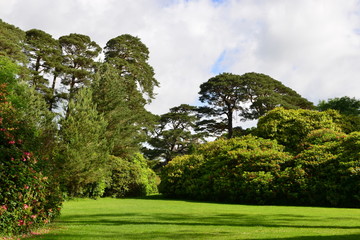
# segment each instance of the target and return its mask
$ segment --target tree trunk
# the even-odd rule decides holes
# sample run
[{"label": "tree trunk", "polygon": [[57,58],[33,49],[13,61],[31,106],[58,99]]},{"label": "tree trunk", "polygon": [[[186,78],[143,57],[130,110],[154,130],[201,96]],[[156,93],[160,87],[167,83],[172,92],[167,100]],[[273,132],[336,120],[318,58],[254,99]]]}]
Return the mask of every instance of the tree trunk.
[{"label": "tree trunk", "polygon": [[233,134],[233,111],[230,107],[228,110],[227,116],[228,120],[228,127],[227,125],[228,131],[228,139],[232,138]]},{"label": "tree trunk", "polygon": [[55,101],[55,89],[56,85],[57,73],[54,73],[52,85],[51,90],[51,98],[49,104],[49,111],[52,111]]}]

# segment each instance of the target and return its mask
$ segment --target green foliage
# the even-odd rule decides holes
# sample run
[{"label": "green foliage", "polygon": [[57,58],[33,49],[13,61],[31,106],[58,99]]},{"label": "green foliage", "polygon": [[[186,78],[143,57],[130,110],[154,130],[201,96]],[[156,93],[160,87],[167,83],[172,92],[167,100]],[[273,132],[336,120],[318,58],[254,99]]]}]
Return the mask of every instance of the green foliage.
[{"label": "green foliage", "polygon": [[[191,155],[179,156],[175,158],[164,167],[161,172],[161,182],[159,186],[159,191],[168,197],[192,198],[196,195],[195,199],[199,199],[199,196],[205,195],[204,198],[210,190],[208,185],[203,188],[199,188],[199,183],[198,179],[201,175],[201,168],[204,163],[204,159],[202,155],[193,154]],[[191,196],[188,194],[192,194]]]},{"label": "green foliage", "polygon": [[360,203],[359,167],[360,162],[359,147],[359,133],[355,132],[349,135],[342,133],[332,131],[327,129],[316,130],[310,133],[306,140],[311,145],[294,158],[295,165],[300,167],[304,170],[304,174],[300,177],[304,180],[297,191],[300,195],[296,202],[305,204],[304,203],[313,205],[330,206],[357,207]]},{"label": "green foliage", "polygon": [[312,131],[318,129],[327,128],[332,130],[341,131],[341,126],[334,120],[341,117],[338,113],[334,111],[320,112],[302,109],[291,109],[287,110],[283,108],[276,108],[259,119],[256,132],[258,136],[270,139],[274,139],[286,147],[287,151],[296,152],[301,151],[301,145],[308,134]]},{"label": "green foliage", "polygon": [[[31,29],[26,32],[26,45],[25,52],[28,57],[30,61],[28,67],[30,71],[30,78],[29,83],[34,86],[36,90],[42,93],[48,105],[49,110],[51,110],[57,106],[57,100],[59,96],[58,90],[55,89],[56,79],[63,69],[62,64],[63,59],[61,53],[60,43],[56,40],[49,34],[37,29]],[[52,84],[49,86],[50,82]]]},{"label": "green foliage", "polygon": [[204,134],[200,133],[195,133],[196,127],[196,123],[199,119],[196,113],[196,107],[184,104],[170,109],[170,112],[159,116],[158,123],[151,135],[151,137],[148,141],[151,147],[143,150],[150,159],[155,159],[162,158],[168,162],[176,156],[190,153],[195,147],[195,145],[199,144],[204,141]]},{"label": "green foliage", "polygon": [[247,73],[241,76],[244,82],[247,100],[249,107],[245,107],[243,111],[239,114],[246,119],[257,119],[276,107],[280,106],[286,109],[314,109],[313,103],[302,97],[296,92],[290,88],[285,86],[281,82],[274,79],[264,74],[254,73]]},{"label": "green foliage", "polygon": [[341,139],[346,137],[346,134],[341,132],[336,131],[331,129],[321,128],[323,129],[317,129],[310,132],[305,138],[303,142],[303,146],[305,150],[313,145],[318,145],[325,144],[329,142],[339,141]]},{"label": "green foliage", "polygon": [[23,43],[25,39],[25,32],[20,29],[10,24],[3,22],[0,18],[0,56],[6,56],[8,57],[14,62],[25,64],[27,61],[26,55],[22,52],[23,44]]},{"label": "green foliage", "polygon": [[129,197],[133,197],[144,196],[157,193],[156,176],[154,172],[149,168],[144,157],[140,154],[135,154],[132,158],[128,159],[124,159],[114,156],[110,156],[111,160],[111,165],[112,173],[110,182],[108,186],[105,191],[105,196],[118,197],[116,198]]},{"label": "green foliage", "polygon": [[360,116],[360,100],[359,100],[355,98],[351,98],[347,96],[343,96],[345,97],[329,99],[326,101],[320,101],[317,107],[317,109],[321,111],[325,111],[329,109],[338,110],[341,114],[348,115]]},{"label": "green foliage", "polygon": [[109,64],[105,63],[100,65],[94,82],[92,86],[93,90],[93,97],[94,101],[97,105],[97,109],[104,117],[108,124],[106,130],[106,137],[110,147],[110,154],[123,158],[127,158],[140,150],[140,143],[145,141],[146,139],[144,128],[151,129],[153,122],[153,115],[144,108],[146,103],[139,91],[128,92],[126,87],[127,83],[126,79],[122,77],[118,69]]},{"label": "green foliage", "polygon": [[150,101],[154,98],[154,87],[159,86],[159,82],[154,78],[154,69],[148,64],[149,52],[147,46],[143,44],[139,38],[132,36],[128,34],[124,34],[112,39],[108,41],[105,47],[105,61],[113,66],[118,70],[120,75],[125,79],[126,85],[126,91],[130,93],[138,91],[147,96],[147,100]]},{"label": "green foliage", "polygon": [[227,140],[222,139],[201,145],[195,154],[176,158],[167,165],[162,172],[161,192],[168,196],[187,197],[194,199],[249,203],[256,203],[260,204],[271,203],[275,203],[277,198],[278,187],[275,183],[280,174],[283,167],[292,158],[289,154],[282,152],[283,148],[274,141],[259,138],[252,136],[247,136],[240,138],[235,138]]},{"label": "green foliage", "polygon": [[315,129],[302,139],[301,152],[294,156],[283,151],[284,147],[276,143],[276,141],[249,136],[227,140],[222,139],[201,145],[194,154],[177,157],[164,167],[161,177],[160,191],[166,196],[215,201],[220,201],[257,204],[282,204],[327,206],[356,207],[360,206],[360,156],[359,152],[360,146],[360,132],[355,132],[348,135],[331,129]]},{"label": "green foliage", "polygon": [[341,125],[342,128],[345,133],[350,133],[356,131],[360,131],[360,100],[359,100],[345,96],[345,97],[329,99],[328,101],[320,101],[317,107],[317,109],[321,111],[325,111],[331,109],[338,111],[342,116],[336,118],[337,123]]},{"label": "green foliage", "polygon": [[16,82],[16,78],[15,80],[14,74],[18,72],[18,66],[14,63],[12,63],[10,59],[8,57],[2,56],[0,54],[0,75],[1,83],[4,84],[5,82],[7,91],[9,92],[12,90],[14,90],[10,88],[15,86],[14,85]]},{"label": "green foliage", "polygon": [[339,204],[346,206],[351,206],[360,207],[360,145],[360,132],[353,132],[341,141],[341,150],[339,154],[339,171],[341,175],[341,181],[342,191],[346,197],[342,199],[344,200]]},{"label": "green foliage", "polygon": [[[36,136],[36,126],[33,125],[34,117],[30,114],[27,119],[23,119],[21,109],[11,102],[7,89],[17,89],[17,84],[13,74],[13,81],[9,81],[0,84],[0,187],[0,232],[6,235],[10,235],[24,233],[28,233],[30,230],[50,221],[59,214],[62,200],[58,185],[42,173],[44,160],[39,158],[31,151],[37,149],[35,144],[31,141],[37,141],[37,138],[31,138],[31,136]],[[20,102],[24,102],[20,95],[16,97]],[[11,87],[7,86],[14,85]]]},{"label": "green foliage", "polygon": [[88,88],[82,88],[69,105],[71,110],[67,118],[61,121],[62,127],[60,131],[61,142],[58,152],[58,167],[65,189],[70,196],[84,196],[87,191],[88,186],[92,186],[97,183],[101,183],[108,174],[108,150],[107,143],[105,138],[106,122],[101,115],[97,112],[96,107],[92,102],[92,91]]},{"label": "green foliage", "polygon": [[[60,37],[59,42],[61,46],[63,58],[62,64],[64,67],[63,71],[62,84],[68,87],[68,93],[67,100],[70,102],[73,98],[78,90],[85,86],[89,86],[93,78],[96,63],[94,59],[100,54],[101,50],[100,46],[96,42],[92,41],[89,37],[85,35],[72,33],[68,35]],[[66,112],[69,113],[69,107]]]},{"label": "green foliage", "polygon": [[313,109],[313,104],[307,100],[303,98],[293,90],[285,86],[280,82],[264,74],[254,73],[247,73],[241,76],[229,73],[222,73],[210,79],[206,82],[200,85],[200,101],[209,105],[199,109],[200,113],[207,117],[213,117],[212,122],[207,119],[204,123],[212,132],[214,128],[221,132],[226,128],[228,132],[227,138],[233,137],[233,117],[236,112],[245,120],[250,119],[257,119],[276,107],[281,106],[288,109],[299,109],[297,108],[309,109]]}]

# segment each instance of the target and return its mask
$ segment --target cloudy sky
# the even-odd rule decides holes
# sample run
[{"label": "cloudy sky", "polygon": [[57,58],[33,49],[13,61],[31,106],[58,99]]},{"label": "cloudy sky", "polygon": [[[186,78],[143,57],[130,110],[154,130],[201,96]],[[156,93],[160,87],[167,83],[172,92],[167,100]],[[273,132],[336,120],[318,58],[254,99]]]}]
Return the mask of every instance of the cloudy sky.
[{"label": "cloudy sky", "polygon": [[139,37],[150,50],[150,65],[154,68],[157,80],[162,84],[156,91],[158,96],[148,108],[153,112],[158,114],[166,112],[170,108],[182,103],[197,104],[199,85],[218,73],[229,72],[236,74],[243,74],[247,72],[255,72],[267,74],[293,89],[317,105],[319,100],[345,96],[360,98],[360,2],[356,0],[203,0],[0,0],[0,18],[25,30],[36,28],[43,30],[57,38],[70,33],[81,33],[89,36],[103,47],[109,39],[127,33]]}]

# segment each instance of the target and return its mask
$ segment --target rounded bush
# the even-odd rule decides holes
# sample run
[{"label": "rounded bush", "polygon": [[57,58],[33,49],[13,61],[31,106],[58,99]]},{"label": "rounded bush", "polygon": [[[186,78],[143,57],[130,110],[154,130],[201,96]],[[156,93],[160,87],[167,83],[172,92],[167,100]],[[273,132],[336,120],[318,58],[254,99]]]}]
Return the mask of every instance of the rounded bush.
[{"label": "rounded bush", "polygon": [[247,136],[240,138],[235,138],[228,140],[222,139],[202,145],[195,154],[176,158],[167,165],[162,172],[161,192],[168,196],[177,197],[184,197],[194,199],[217,201],[251,203],[258,203],[263,204],[276,202],[278,190],[275,183],[286,163],[292,159],[292,156],[282,151],[283,147],[277,144],[275,141],[263,139],[252,136]]},{"label": "rounded bush", "polygon": [[105,190],[105,196],[118,197],[116,198],[129,197],[133,197],[144,196],[157,193],[156,176],[155,172],[148,167],[146,160],[141,154],[136,154],[130,159],[124,159],[113,156],[110,156],[112,164],[112,173],[110,182]]},{"label": "rounded bush", "polygon": [[277,140],[281,145],[285,146],[287,151],[298,153],[302,150],[301,144],[311,131],[325,128],[336,131],[342,131],[341,126],[337,123],[336,118],[342,117],[336,111],[330,110],[323,112],[301,109],[296,110],[292,109],[276,108],[259,119],[258,126],[256,131],[257,135],[264,138]]}]

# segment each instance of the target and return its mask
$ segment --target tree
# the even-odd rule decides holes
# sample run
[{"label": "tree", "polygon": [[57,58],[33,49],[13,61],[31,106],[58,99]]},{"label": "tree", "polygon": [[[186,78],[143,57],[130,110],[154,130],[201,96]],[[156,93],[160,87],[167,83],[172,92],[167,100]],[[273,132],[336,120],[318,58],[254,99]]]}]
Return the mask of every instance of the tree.
[{"label": "tree", "polygon": [[320,111],[325,111],[329,109],[332,109],[338,111],[342,116],[338,120],[343,126],[343,130],[345,133],[349,133],[357,131],[360,131],[360,100],[346,96],[339,98],[328,99],[327,101],[323,100],[318,103],[317,108]]},{"label": "tree", "polygon": [[[212,121],[211,126],[218,125],[216,128],[227,129],[228,133],[228,138],[231,138],[233,133],[233,116],[235,111],[243,110],[240,104],[247,99],[245,93],[243,82],[241,76],[229,73],[223,73],[210,79],[206,82],[200,85],[200,101],[209,105],[208,107],[204,107],[200,108],[200,112],[204,115],[216,117],[220,118],[220,123],[217,121]],[[225,118],[220,117],[225,114]],[[210,122],[205,122],[208,124]]]},{"label": "tree", "polygon": [[70,110],[67,118],[60,122],[62,126],[60,132],[61,141],[58,153],[58,168],[62,177],[63,184],[70,196],[82,196],[87,190],[88,186],[96,186],[97,183],[101,183],[108,174],[107,163],[108,159],[108,148],[105,136],[106,126],[106,122],[102,116],[97,112],[96,107],[92,101],[92,93],[90,88],[82,88],[69,103]]},{"label": "tree", "polygon": [[136,91],[138,91],[142,93],[147,101],[151,101],[154,97],[154,87],[160,86],[158,82],[154,77],[154,69],[148,64],[149,52],[148,48],[143,44],[139,38],[126,34],[112,39],[108,41],[105,47],[105,61],[115,67],[125,82],[126,91],[131,94]]},{"label": "tree", "polygon": [[[56,99],[58,98],[58,94],[55,88],[58,75],[61,73],[62,63],[62,58],[60,45],[58,41],[54,39],[51,35],[41,30],[35,29],[31,29],[26,32],[26,45],[25,52],[29,58],[30,62],[28,66],[31,72],[30,85],[34,86],[36,90],[42,93],[49,106],[49,110],[52,110],[56,105]],[[50,83],[49,77],[52,77],[52,82],[50,86]]]},{"label": "tree", "polygon": [[314,109],[313,103],[302,97],[296,92],[290,88],[285,86],[281,82],[274,79],[267,75],[266,74],[253,73],[247,73],[241,76],[243,80],[247,98],[243,105],[247,106],[240,114],[244,119],[257,119],[276,107],[282,107],[286,109]]},{"label": "tree", "polygon": [[110,147],[110,151],[112,155],[124,158],[130,156],[139,151],[140,143],[146,141],[146,136],[144,128],[150,128],[153,123],[153,115],[145,109],[145,102],[141,94],[137,91],[132,93],[127,92],[126,83],[123,77],[119,75],[119,71],[113,66],[107,63],[105,63],[100,65],[94,82],[92,86],[93,88],[94,101],[97,105],[97,109],[104,117],[108,123],[106,130],[106,134]]},{"label": "tree", "polygon": [[[101,50],[98,44],[93,41],[87,35],[77,34],[74,33],[69,35],[60,37],[59,40],[62,50],[63,58],[64,56],[63,64],[65,68],[64,71],[65,73],[63,77],[62,82],[65,86],[68,86],[68,95],[67,100],[70,102],[73,98],[75,94],[81,87],[85,86],[89,86],[92,80],[93,75],[95,71],[95,58],[100,54]],[[69,107],[67,110],[67,115],[69,112]]]},{"label": "tree", "polygon": [[15,77],[15,72],[20,72],[20,67],[16,64],[11,62],[9,58],[0,56],[0,83],[5,85],[8,100],[16,110],[17,113],[16,120],[27,122],[27,126],[33,130],[22,133],[20,132],[18,137],[22,139],[27,149],[37,153],[40,151],[45,151],[50,150],[45,147],[53,136],[48,134],[56,129],[52,121],[54,115],[47,110],[45,101],[37,92],[24,81]]},{"label": "tree", "polygon": [[176,156],[187,154],[190,152],[194,145],[199,143],[204,142],[203,134],[199,133],[195,133],[196,123],[199,119],[196,113],[196,107],[184,104],[171,108],[169,113],[159,116],[158,123],[153,132],[151,137],[148,141],[151,147],[143,150],[150,159],[163,158],[168,162]]},{"label": "tree", "polygon": [[146,46],[138,38],[127,34],[119,36],[108,41],[105,48],[105,64],[101,65],[98,72],[94,98],[98,106],[99,112],[103,113],[109,124],[107,130],[107,134],[108,138],[112,144],[112,154],[119,157],[125,158],[132,155],[139,150],[141,142],[145,142],[146,138],[144,127],[148,129],[153,122],[153,115],[145,109],[145,105],[151,101],[154,97],[154,88],[159,85],[154,76],[153,68],[148,64],[149,52]]},{"label": "tree", "polygon": [[345,97],[329,99],[327,101],[323,100],[318,103],[317,109],[321,111],[325,111],[329,109],[333,109],[338,111],[342,114],[347,115],[360,116],[360,100],[356,99],[355,97],[353,98],[347,97],[349,96],[343,96]]},{"label": "tree", "polygon": [[233,122],[234,112],[238,111],[240,116],[245,120],[249,119],[251,120],[256,119],[275,107],[282,106],[289,109],[306,108],[313,108],[312,103],[303,98],[293,90],[285,86],[280,82],[266,75],[257,73],[247,73],[241,76],[228,73],[222,73],[210,79],[200,86],[200,101],[210,105],[203,107],[201,113],[205,116],[217,117],[220,121],[211,121],[209,125],[224,129],[225,125],[228,132],[228,138],[233,137]]},{"label": "tree", "polygon": [[6,56],[12,60],[14,62],[20,63],[20,64],[24,65],[27,61],[26,55],[22,52],[23,46],[24,48],[25,32],[20,29],[10,24],[3,22],[0,18],[0,56]]}]

